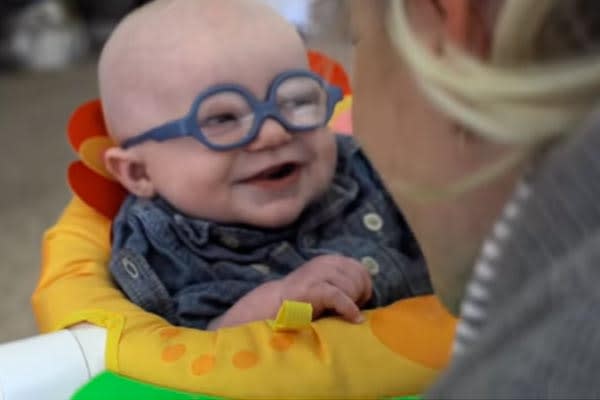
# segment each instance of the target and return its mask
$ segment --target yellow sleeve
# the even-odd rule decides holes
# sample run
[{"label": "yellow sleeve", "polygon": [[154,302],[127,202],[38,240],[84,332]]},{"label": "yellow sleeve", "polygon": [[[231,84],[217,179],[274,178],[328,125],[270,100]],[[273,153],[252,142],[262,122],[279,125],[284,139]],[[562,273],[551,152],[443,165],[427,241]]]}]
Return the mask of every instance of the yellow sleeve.
[{"label": "yellow sleeve", "polygon": [[45,332],[64,328],[83,321],[105,327],[108,331],[106,354],[107,368],[120,374],[157,385],[190,392],[237,398],[373,398],[408,395],[423,392],[447,362],[455,324],[433,296],[404,300],[387,307],[366,312],[366,322],[359,325],[346,323],[336,318],[324,318],[296,331],[275,331],[265,320],[212,332],[171,326],[162,318],[146,312],[127,300],[111,281],[107,265],[110,255],[110,221],[74,196],[55,226],[44,235],[41,277],[31,300],[40,329]]}]

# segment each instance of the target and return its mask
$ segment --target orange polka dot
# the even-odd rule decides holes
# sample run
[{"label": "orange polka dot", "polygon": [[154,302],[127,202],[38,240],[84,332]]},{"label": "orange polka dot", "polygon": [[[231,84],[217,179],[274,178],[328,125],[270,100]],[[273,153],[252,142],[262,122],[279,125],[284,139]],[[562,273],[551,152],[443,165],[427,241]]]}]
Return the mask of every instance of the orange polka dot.
[{"label": "orange polka dot", "polygon": [[258,362],[258,356],[256,353],[249,351],[239,351],[233,356],[232,361],[234,366],[239,369],[248,369],[254,367]]},{"label": "orange polka dot", "polygon": [[161,339],[167,340],[172,338],[178,336],[181,332],[179,328],[171,327],[167,327],[169,328],[164,328],[160,330],[160,334]]},{"label": "orange polka dot", "polygon": [[273,335],[270,340],[270,345],[274,350],[279,351],[285,351],[289,349],[295,341],[295,334],[288,332],[278,332]]},{"label": "orange polka dot", "polygon": [[203,375],[211,371],[215,364],[216,360],[214,356],[208,355],[202,355],[194,360],[191,365],[192,373],[195,375]]},{"label": "orange polka dot", "polygon": [[370,314],[369,322],[373,334],[388,348],[395,353],[432,369],[440,369],[447,365],[450,356],[451,346],[455,331],[456,319],[449,314],[434,296],[423,296],[400,301],[386,307],[377,310]]},{"label": "orange polka dot", "polygon": [[166,362],[172,362],[176,361],[182,357],[186,351],[186,346],[182,344],[175,344],[177,345],[172,345],[165,348],[162,353],[162,360]]}]

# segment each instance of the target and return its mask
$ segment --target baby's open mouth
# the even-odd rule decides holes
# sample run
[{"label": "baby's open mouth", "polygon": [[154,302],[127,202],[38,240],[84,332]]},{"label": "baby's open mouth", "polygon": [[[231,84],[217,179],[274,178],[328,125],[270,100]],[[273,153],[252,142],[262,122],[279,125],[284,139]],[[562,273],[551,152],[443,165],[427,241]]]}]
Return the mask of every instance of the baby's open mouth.
[{"label": "baby's open mouth", "polygon": [[255,175],[249,178],[244,180],[244,183],[257,184],[262,186],[266,186],[270,188],[275,188],[295,182],[296,178],[299,176],[299,172],[301,168],[301,164],[290,162],[287,163],[279,164],[266,169]]},{"label": "baby's open mouth", "polygon": [[294,173],[298,166],[297,164],[293,163],[287,163],[275,166],[264,171],[252,178],[253,179],[260,179],[275,180],[282,179]]}]

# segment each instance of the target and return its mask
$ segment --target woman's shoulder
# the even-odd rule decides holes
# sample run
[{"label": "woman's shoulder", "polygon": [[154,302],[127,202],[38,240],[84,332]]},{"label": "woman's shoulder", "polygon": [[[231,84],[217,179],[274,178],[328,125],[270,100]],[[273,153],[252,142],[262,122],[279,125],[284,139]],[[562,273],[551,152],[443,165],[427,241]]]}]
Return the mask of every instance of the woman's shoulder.
[{"label": "woman's shoulder", "polygon": [[[481,256],[485,268],[475,269],[473,281],[479,288],[486,287],[487,302],[478,300],[485,319],[483,323],[471,324],[472,340],[464,342],[463,351],[445,376],[432,391],[432,397],[464,397],[499,398],[532,397],[579,398],[600,396],[600,381],[596,378],[600,365],[600,320],[595,317],[600,306],[598,287],[600,280],[600,213],[598,202],[600,195],[600,161],[597,156],[600,151],[600,116],[596,114],[574,134],[569,141],[546,155],[526,181],[519,186],[488,239]],[[463,321],[468,320],[466,310],[463,306]],[[467,290],[466,303],[471,298]]]},{"label": "woman's shoulder", "polygon": [[596,317],[600,304],[600,297],[597,284],[600,280],[600,231],[591,235],[549,266],[540,266],[537,276],[532,279],[499,310],[494,313],[488,328],[483,330],[476,343],[463,355],[454,360],[454,364],[429,394],[433,398],[464,398],[468,397],[485,398],[598,398],[600,394],[600,383],[597,372],[600,368],[600,320]]}]

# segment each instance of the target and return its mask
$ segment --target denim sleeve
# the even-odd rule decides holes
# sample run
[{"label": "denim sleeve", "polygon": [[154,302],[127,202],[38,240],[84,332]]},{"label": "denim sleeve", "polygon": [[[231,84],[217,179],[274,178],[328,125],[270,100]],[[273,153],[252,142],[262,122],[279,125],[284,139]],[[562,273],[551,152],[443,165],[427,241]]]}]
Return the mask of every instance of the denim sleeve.
[{"label": "denim sleeve", "polygon": [[[355,242],[350,245],[346,244],[342,247],[353,257],[364,263],[371,273],[373,284],[373,295],[367,307],[378,307],[387,305],[402,298],[432,293],[432,288],[425,262],[417,242],[401,211],[395,203],[377,172],[359,147],[351,138],[343,137],[338,139],[339,146],[346,154],[349,175],[359,183],[360,193],[355,207],[348,212],[344,218],[349,234],[354,236]],[[381,226],[376,229],[366,229],[365,218],[370,215],[376,215]]]}]

